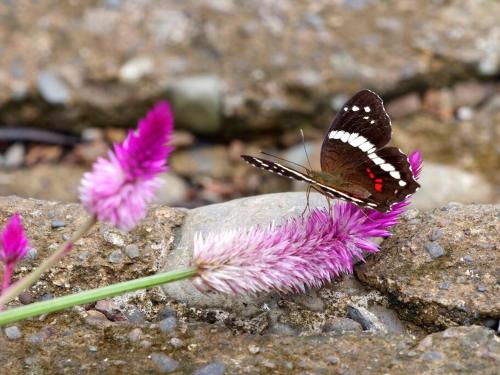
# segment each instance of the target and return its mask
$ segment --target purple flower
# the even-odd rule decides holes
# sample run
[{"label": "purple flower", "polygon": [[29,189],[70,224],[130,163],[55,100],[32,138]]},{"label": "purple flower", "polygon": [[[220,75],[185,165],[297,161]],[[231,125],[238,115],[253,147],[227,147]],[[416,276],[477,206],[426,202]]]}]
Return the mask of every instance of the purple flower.
[{"label": "purple flower", "polygon": [[167,102],[159,102],[148,113],[145,118],[140,120],[136,131],[130,131],[123,143],[114,145],[114,151],[109,151],[109,159],[100,158],[94,163],[92,171],[85,174],[82,180],[79,192],[81,201],[88,212],[96,216],[98,220],[110,222],[115,226],[124,230],[131,230],[146,214],[146,205],[154,199],[155,193],[161,182],[157,175],[167,170],[166,161],[173,148],[165,145],[170,139],[173,128],[173,115]]},{"label": "purple flower", "polygon": [[[203,238],[200,234],[195,235],[193,263],[199,270],[199,274],[194,280],[194,284],[202,291],[210,290],[231,294],[254,294],[276,290],[283,292],[302,292],[307,288],[320,286],[331,281],[342,273],[351,273],[356,262],[364,259],[364,253],[375,253],[379,248],[372,238],[390,236],[389,228],[395,224],[408,202],[404,201],[394,205],[390,212],[384,213],[369,209],[362,209],[350,203],[335,203],[331,213],[324,209],[313,210],[306,218],[292,218],[280,226],[256,227],[209,234]],[[422,161],[420,154],[417,150],[409,158],[413,173],[418,177]]]},{"label": "purple flower", "polygon": [[24,231],[21,218],[19,214],[15,213],[8,221],[1,235],[1,244],[0,259],[4,264],[4,270],[2,286],[3,291],[10,283],[12,272],[16,263],[26,256],[29,246],[28,239]]}]

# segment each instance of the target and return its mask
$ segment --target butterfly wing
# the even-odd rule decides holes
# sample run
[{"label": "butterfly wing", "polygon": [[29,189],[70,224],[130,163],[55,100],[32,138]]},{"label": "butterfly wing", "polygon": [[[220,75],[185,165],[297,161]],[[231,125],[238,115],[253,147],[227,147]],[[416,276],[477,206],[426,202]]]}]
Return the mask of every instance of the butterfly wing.
[{"label": "butterfly wing", "polygon": [[360,188],[367,191],[371,194],[364,198],[369,206],[381,211],[387,211],[393,203],[400,201],[417,190],[419,185],[414,178],[406,155],[398,149],[393,147],[384,147],[389,141],[391,137],[391,123],[383,105],[382,99],[374,93],[368,90],[363,90],[352,97],[342,108],[335,118],[327,133],[321,149],[321,165],[323,171],[342,176],[346,190],[353,191]]}]

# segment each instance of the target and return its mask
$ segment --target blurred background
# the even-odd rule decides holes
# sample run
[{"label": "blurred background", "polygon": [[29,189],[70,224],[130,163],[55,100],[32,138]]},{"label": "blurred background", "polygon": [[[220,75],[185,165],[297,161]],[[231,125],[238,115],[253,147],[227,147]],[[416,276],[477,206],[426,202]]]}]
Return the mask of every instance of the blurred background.
[{"label": "blurred background", "polygon": [[500,2],[495,0],[321,0],[301,1],[269,0],[156,1],[152,0],[22,1],[0,1],[0,194],[72,202],[77,200],[77,189],[82,174],[114,142],[122,140],[126,133],[157,99],[168,98],[174,107],[177,120],[173,154],[158,201],[174,206],[193,207],[248,195],[304,189],[288,180],[250,167],[239,159],[241,153],[257,154],[261,149],[307,166],[299,130],[303,129],[313,165],[319,169],[319,147],[335,113],[357,90],[368,87],[381,95],[393,120],[393,143],[408,153],[418,147],[423,153],[425,162],[421,189],[415,198],[415,205],[424,210],[450,202],[499,202],[500,189]]}]

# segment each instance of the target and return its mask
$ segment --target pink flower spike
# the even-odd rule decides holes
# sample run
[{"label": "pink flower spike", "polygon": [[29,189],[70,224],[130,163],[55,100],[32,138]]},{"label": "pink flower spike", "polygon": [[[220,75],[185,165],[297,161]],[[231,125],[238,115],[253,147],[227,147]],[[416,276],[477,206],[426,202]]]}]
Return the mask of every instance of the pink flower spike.
[{"label": "pink flower spike", "polygon": [[156,104],[139,123],[137,131],[130,131],[126,139],[120,144],[114,144],[114,152],[109,150],[108,159],[100,158],[94,163],[92,171],[87,173],[83,177],[79,191],[82,204],[88,212],[96,216],[99,221],[109,222],[123,230],[132,230],[146,214],[147,204],[154,199],[155,193],[161,182],[157,175],[167,170],[166,161],[173,148],[166,145],[170,140],[173,129],[173,115],[167,102],[163,101]]},{"label": "pink flower spike", "polygon": [[[365,253],[373,253],[379,251],[379,246],[373,241],[373,237],[385,237],[390,235],[389,228],[396,224],[404,208],[410,202],[406,200],[393,205],[391,211],[384,213],[369,209],[362,209],[353,204],[343,202],[334,204],[331,213],[324,209],[313,210],[307,217],[289,219],[282,226],[256,227],[245,229],[239,229],[218,233],[210,233],[205,236],[195,235],[194,244],[193,264],[199,272],[192,282],[202,291],[210,290],[230,294],[257,294],[274,290],[285,292],[303,292],[306,288],[319,287],[344,273],[351,273],[355,263],[364,259]],[[409,160],[416,179],[421,169],[422,160],[419,151],[410,154]]]},{"label": "pink flower spike", "polygon": [[0,259],[4,264],[4,269],[2,286],[2,290],[4,290],[9,286],[15,264],[26,256],[29,248],[29,244],[28,239],[24,231],[21,218],[19,214],[15,213],[8,221],[1,235],[1,244]]},{"label": "pink flower spike", "polygon": [[8,264],[12,263],[14,264],[24,258],[28,251],[29,247],[28,239],[24,231],[21,218],[19,214],[15,213],[8,221],[1,235],[1,242],[2,246],[0,254],[0,258],[3,263]]}]

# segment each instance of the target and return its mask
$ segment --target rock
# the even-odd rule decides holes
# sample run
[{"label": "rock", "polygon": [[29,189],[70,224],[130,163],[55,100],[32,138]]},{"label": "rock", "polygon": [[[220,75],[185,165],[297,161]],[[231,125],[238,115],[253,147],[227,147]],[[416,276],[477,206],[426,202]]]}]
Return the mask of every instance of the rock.
[{"label": "rock", "polygon": [[95,310],[90,310],[86,312],[85,323],[91,326],[98,328],[107,327],[112,325],[112,324],[103,313],[100,312]]},{"label": "rock", "polygon": [[109,255],[108,260],[111,263],[120,263],[123,261],[124,257],[124,256],[121,250],[115,250]]},{"label": "rock", "polygon": [[398,314],[393,310],[383,306],[375,304],[375,305],[369,307],[369,311],[375,315],[387,331],[388,332],[396,334],[404,334],[406,331],[405,325],[403,323],[399,318]]},{"label": "rock", "polygon": [[185,343],[180,339],[176,337],[174,337],[170,339],[170,343],[174,348],[179,349],[185,346]]},{"label": "rock", "polygon": [[5,335],[11,340],[16,340],[22,337],[22,334],[20,330],[17,326],[8,326],[10,327],[6,327],[4,330]]},{"label": "rock", "polygon": [[400,97],[392,101],[387,104],[387,111],[391,118],[397,119],[402,118],[415,113],[420,110],[422,105],[420,97],[415,93],[411,93]]},{"label": "rock", "polygon": [[208,177],[218,179],[228,178],[232,176],[234,171],[226,148],[221,146],[213,146],[209,147],[200,147],[188,150],[183,150],[178,152],[173,155],[169,163],[173,171],[180,175],[192,178],[199,183],[204,178]]},{"label": "rock", "polygon": [[349,317],[360,324],[364,330],[377,331],[385,332],[386,330],[382,323],[378,320],[377,316],[366,309],[360,306],[355,306],[357,305],[349,304],[347,312]]},{"label": "rock", "polygon": [[[219,204],[210,205],[194,209],[189,211],[180,230],[178,245],[170,252],[165,260],[165,271],[189,265],[192,255],[192,244],[194,233],[226,230],[239,227],[249,227],[253,225],[264,225],[275,220],[283,221],[287,217],[301,215],[305,205],[305,195],[301,193],[284,193],[282,194],[270,194],[239,199]],[[260,303],[268,298],[263,296],[256,299],[248,297],[238,297],[237,299],[219,294],[202,294],[188,280],[162,285],[162,289],[168,297],[187,302],[192,306],[217,307],[234,311],[245,316],[254,314],[260,310]],[[321,207],[327,203],[321,194],[311,193],[310,198],[310,207]]]},{"label": "rock", "polygon": [[125,248],[125,252],[127,256],[131,259],[134,259],[139,257],[140,255],[140,251],[138,246],[134,244],[130,244],[132,245],[127,245]]},{"label": "rock", "polygon": [[167,317],[159,322],[159,327],[161,332],[162,331],[164,333],[170,333],[174,331],[176,329],[177,325],[177,321],[175,317]]},{"label": "rock", "polygon": [[491,201],[493,192],[491,185],[479,175],[467,172],[457,168],[428,162],[426,162],[421,174],[420,180],[421,188],[414,196],[412,200],[414,206],[423,210],[438,207],[449,202],[471,203],[473,202],[478,203]]},{"label": "rock", "polygon": [[[493,243],[496,248],[500,247],[498,235],[499,229],[500,205],[455,205],[447,206],[419,215],[420,222],[410,227],[405,225],[407,219],[403,220],[401,225],[395,227],[395,235],[382,243],[381,251],[356,268],[356,274],[362,282],[392,296],[399,314],[402,318],[424,327],[444,328],[460,324],[483,323],[487,318],[500,316],[500,302],[495,297],[495,265],[497,261],[498,251],[485,251],[478,246],[479,242]],[[433,260],[429,256],[429,251],[421,245],[427,242],[432,227],[437,224],[446,230],[439,241],[446,254]],[[477,286],[481,286],[482,292],[477,290]]]},{"label": "rock", "polygon": [[444,234],[443,230],[439,229],[434,229],[429,237],[429,239],[432,241],[436,241],[440,239],[443,235]]},{"label": "rock", "polygon": [[61,228],[65,226],[65,222],[62,220],[53,220],[51,223],[52,230],[53,229]]},{"label": "rock", "polygon": [[50,104],[66,104],[70,101],[71,97],[70,92],[66,84],[59,74],[53,71],[49,71],[45,70],[39,74],[37,83],[39,91],[44,100]]},{"label": "rock", "polygon": [[182,78],[171,82],[166,86],[166,91],[174,108],[176,119],[176,123],[180,124],[195,132],[203,134],[212,134],[219,130],[221,123],[221,98],[222,82],[218,77],[211,75],[202,75]]},{"label": "rock", "polygon": [[170,373],[176,371],[179,366],[179,362],[162,353],[152,353],[151,358],[157,369],[159,373]]},{"label": "rock", "polygon": [[172,173],[165,173],[160,176],[162,183],[156,194],[155,203],[159,204],[163,204],[171,206],[179,206],[187,200],[188,194],[188,186],[185,180]]},{"label": "rock", "polygon": [[144,77],[151,74],[154,69],[154,64],[151,58],[144,56],[139,56],[133,58],[125,63],[120,69],[119,76],[122,81],[126,83],[135,83],[140,80]]},{"label": "rock", "polygon": [[3,164],[6,168],[10,169],[14,169],[18,168],[23,165],[25,158],[25,146],[20,143],[15,143],[10,146],[7,150],[4,155]]},{"label": "rock", "polygon": [[360,323],[351,319],[347,318],[334,318],[329,320],[328,320],[322,328],[322,332],[329,333],[327,332],[342,333],[352,331],[362,331],[363,329]]},{"label": "rock", "polygon": [[143,335],[143,331],[139,328],[135,328],[129,332],[128,337],[129,341],[132,343],[136,343],[140,340]]},{"label": "rock", "polygon": [[120,309],[116,303],[111,300],[99,300],[96,304],[94,309],[102,313],[111,321],[125,321],[127,320],[125,316]]},{"label": "rock", "polygon": [[192,375],[223,375],[225,372],[225,367],[224,363],[220,362],[213,362],[195,371],[194,371]]},{"label": "rock", "polygon": [[124,313],[128,322],[132,324],[144,324],[146,321],[146,317],[143,311],[142,311],[138,308],[134,306],[129,306]]},{"label": "rock", "polygon": [[172,308],[168,306],[167,306],[159,312],[157,318],[158,321],[164,320],[164,319],[172,317],[176,318],[177,316],[177,312]]},{"label": "rock", "polygon": [[432,242],[425,245],[425,248],[429,254],[433,259],[438,258],[446,254],[445,253],[445,252],[441,245],[435,242]]},{"label": "rock", "polygon": [[24,305],[32,303],[34,300],[33,296],[28,292],[22,292],[18,297],[19,301]]}]

